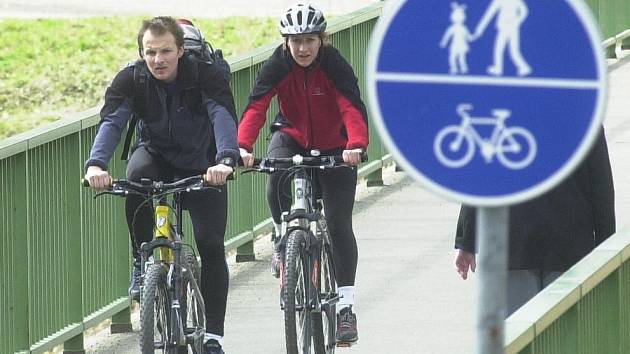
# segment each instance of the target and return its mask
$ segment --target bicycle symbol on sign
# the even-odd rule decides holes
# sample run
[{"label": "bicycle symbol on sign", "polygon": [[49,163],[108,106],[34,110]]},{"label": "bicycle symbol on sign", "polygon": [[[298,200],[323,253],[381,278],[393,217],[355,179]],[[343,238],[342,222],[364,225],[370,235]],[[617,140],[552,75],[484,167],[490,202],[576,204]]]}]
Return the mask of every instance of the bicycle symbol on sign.
[{"label": "bicycle symbol on sign", "polygon": [[[475,152],[475,145],[479,146],[480,152],[486,163],[492,162],[494,155],[506,167],[513,170],[525,168],[534,160],[537,150],[537,145],[534,136],[526,129],[522,127],[507,127],[504,122],[511,114],[511,110],[503,109],[492,109],[492,117],[472,117],[469,112],[474,107],[468,103],[462,103],[457,106],[456,111],[462,117],[461,125],[449,125],[439,131],[434,141],[434,152],[439,161],[447,167],[456,168],[463,167],[471,161]],[[484,139],[474,127],[483,125],[495,125],[489,138]]]}]

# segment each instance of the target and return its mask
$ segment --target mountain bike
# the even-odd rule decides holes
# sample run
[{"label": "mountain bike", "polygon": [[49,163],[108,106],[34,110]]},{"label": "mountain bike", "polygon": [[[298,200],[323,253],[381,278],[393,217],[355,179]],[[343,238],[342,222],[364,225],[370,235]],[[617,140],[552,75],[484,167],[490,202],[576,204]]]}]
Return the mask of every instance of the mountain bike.
[{"label": "mountain bike", "polygon": [[333,248],[324,215],[322,204],[313,180],[315,171],[338,168],[352,168],[344,163],[342,156],[319,156],[319,151],[313,150],[310,156],[295,155],[289,158],[264,158],[255,162],[255,166],[241,173],[258,172],[270,174],[276,171],[286,171],[285,179],[293,178],[293,204],[290,211],[282,214],[282,235],[279,242],[280,248],[284,250],[281,268],[281,308],[284,312],[286,348],[288,354],[333,354],[336,347],[336,305],[339,301],[333,257]]},{"label": "mountain bike", "polygon": [[[537,150],[537,145],[534,136],[526,129],[522,127],[507,127],[504,122],[512,113],[506,109],[492,109],[492,117],[472,117],[468,111],[473,108],[471,104],[464,103],[457,106],[456,110],[462,119],[461,125],[449,125],[439,131],[434,141],[434,152],[439,161],[447,167],[456,168],[463,167],[471,161],[475,152],[475,147],[479,146],[480,152],[486,163],[490,163],[495,155],[501,164],[508,168],[513,170],[525,168],[534,160]],[[484,139],[474,127],[482,125],[494,126],[489,138]]]},{"label": "mountain bike", "polygon": [[[202,353],[202,348],[206,324],[204,303],[199,286],[200,266],[192,246],[183,242],[182,219],[182,193],[211,188],[205,185],[204,175],[185,178],[172,183],[142,179],[139,183],[125,180],[112,180],[110,189],[96,194],[94,198],[107,194],[125,197],[129,195],[137,195],[144,198],[144,203],[154,204],[155,223],[153,241],[142,243],[141,248],[142,261],[141,266],[142,276],[140,306],[140,345],[142,354],[153,354],[157,350],[166,354],[187,354],[189,345],[194,353]],[[86,180],[82,182],[84,186],[89,185]]]}]

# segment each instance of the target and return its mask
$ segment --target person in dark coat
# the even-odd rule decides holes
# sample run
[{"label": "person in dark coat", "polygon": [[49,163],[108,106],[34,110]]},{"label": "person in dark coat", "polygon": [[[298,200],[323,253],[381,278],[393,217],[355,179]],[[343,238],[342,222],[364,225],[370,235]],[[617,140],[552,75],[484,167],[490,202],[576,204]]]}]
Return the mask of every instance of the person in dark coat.
[{"label": "person in dark coat", "polygon": [[[187,193],[186,204],[193,225],[195,240],[201,260],[201,293],[205,301],[206,330],[203,354],[224,354],[222,347],[229,277],[225,256],[224,238],[227,220],[228,201],[226,181],[239,158],[234,100],[227,77],[218,66],[195,60],[185,54],[183,31],[175,18],[160,16],[144,21],[138,33],[139,52],[142,58],[119,72],[106,92],[99,125],[86,167],[85,179],[98,191],[108,188],[110,181],[108,164],[120,140],[121,133],[133,115],[138,118],[137,141],[127,165],[127,179],[136,182],[146,178],[156,181],[170,182],[175,179],[204,174],[208,184],[217,188]],[[139,196],[130,195],[126,199],[125,207],[134,260],[129,294],[132,299],[140,300],[141,271],[140,244],[152,240],[154,223],[152,205]],[[145,76],[143,86],[137,85],[135,76]]]},{"label": "person in dark coat", "polygon": [[[548,192],[534,199],[510,207],[509,214],[508,299],[508,316],[534,296],[615,232],[614,188],[611,168],[605,136],[602,129],[588,156],[568,178]],[[458,250],[455,261],[455,268],[462,278],[466,280],[469,270],[474,272],[476,267],[475,250],[475,208],[463,205],[460,210],[456,233],[455,246]]]}]

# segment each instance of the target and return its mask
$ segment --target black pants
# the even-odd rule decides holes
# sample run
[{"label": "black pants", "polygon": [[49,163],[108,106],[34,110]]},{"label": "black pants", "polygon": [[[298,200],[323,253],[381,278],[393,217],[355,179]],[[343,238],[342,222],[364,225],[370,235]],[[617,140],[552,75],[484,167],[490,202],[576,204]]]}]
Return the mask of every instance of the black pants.
[{"label": "black pants", "polygon": [[[358,253],[356,241],[352,226],[352,215],[356,190],[357,176],[356,169],[343,168],[321,171],[317,171],[317,186],[321,192],[328,226],[334,249],[334,257],[338,286],[353,286],[355,281]],[[274,222],[280,224],[282,211],[289,211],[292,202],[291,189],[291,178],[284,178],[285,172],[280,171],[271,174],[268,180],[267,189],[267,200]],[[289,136],[283,132],[277,131],[272,136],[268,151],[268,157],[290,157],[296,154],[307,155],[306,151],[302,148]],[[331,151],[322,151],[322,155],[328,155],[341,154],[342,149]]]},{"label": "black pants", "polygon": [[[193,226],[195,239],[201,260],[201,292],[205,302],[205,306],[207,322],[206,327],[207,332],[223,336],[229,276],[225,256],[224,239],[227,217],[227,190],[224,185],[219,192],[211,189],[184,194],[184,204],[188,210]],[[142,178],[163,181],[172,181],[175,176],[182,178],[206,173],[203,171],[193,171],[176,169],[166,162],[157,154],[150,151],[145,147],[140,147],[133,152],[128,162],[127,171],[127,180],[138,181]],[[134,259],[140,259],[139,249],[140,245],[151,240],[153,232],[153,207],[145,203],[141,207],[142,197],[130,196],[126,198],[126,215],[131,237],[132,250]]]}]

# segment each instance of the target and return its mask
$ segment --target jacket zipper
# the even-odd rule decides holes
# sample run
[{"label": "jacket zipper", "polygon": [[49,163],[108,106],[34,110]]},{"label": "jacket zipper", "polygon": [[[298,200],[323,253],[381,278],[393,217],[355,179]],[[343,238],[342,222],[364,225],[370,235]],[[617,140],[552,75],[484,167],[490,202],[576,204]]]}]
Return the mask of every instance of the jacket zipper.
[{"label": "jacket zipper", "polygon": [[308,92],[308,70],[306,67],[304,70],[304,91],[306,98],[308,114],[308,117],[310,129],[308,133],[308,140],[306,146],[308,149],[313,143],[313,124],[311,108],[310,102],[310,98]]},{"label": "jacket zipper", "polygon": [[172,124],[170,116],[169,108],[168,107],[166,94],[164,90],[160,88],[158,92],[159,92],[160,101],[164,111],[167,120],[169,137],[172,139],[173,137],[172,128]]}]

